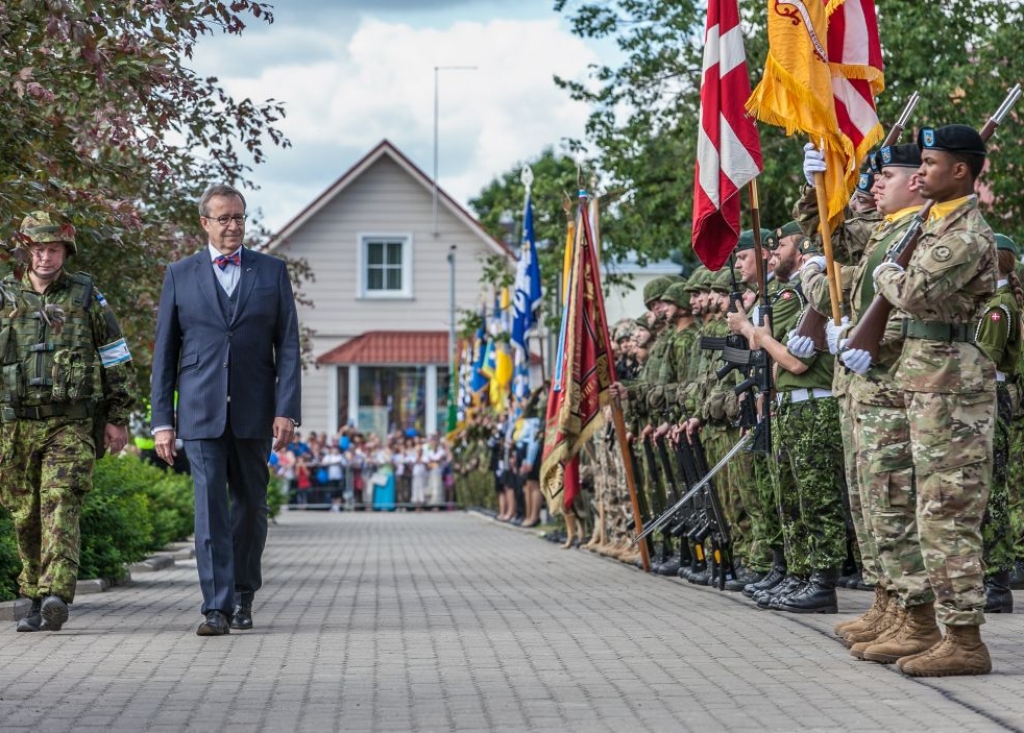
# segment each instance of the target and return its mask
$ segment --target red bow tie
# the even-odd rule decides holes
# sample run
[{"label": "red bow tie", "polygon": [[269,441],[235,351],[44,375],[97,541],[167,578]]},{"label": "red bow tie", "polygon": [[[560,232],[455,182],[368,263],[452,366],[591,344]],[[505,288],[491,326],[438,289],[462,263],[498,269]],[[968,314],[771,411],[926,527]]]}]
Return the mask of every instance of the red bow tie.
[{"label": "red bow tie", "polygon": [[228,264],[240,265],[240,254],[236,252],[227,256],[222,255],[218,256],[214,259],[214,264],[224,271]]}]

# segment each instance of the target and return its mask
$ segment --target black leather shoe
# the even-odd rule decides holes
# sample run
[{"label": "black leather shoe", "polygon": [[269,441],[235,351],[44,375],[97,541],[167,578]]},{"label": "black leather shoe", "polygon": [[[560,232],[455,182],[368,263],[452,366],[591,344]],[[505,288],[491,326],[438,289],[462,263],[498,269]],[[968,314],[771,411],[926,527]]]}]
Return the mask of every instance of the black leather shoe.
[{"label": "black leather shoe", "polygon": [[198,636],[212,636],[225,635],[230,633],[229,622],[227,617],[222,611],[207,611],[205,620],[199,626],[196,632]]},{"label": "black leather shoe", "polygon": [[230,624],[230,628],[238,630],[249,630],[253,628],[252,613],[252,609],[251,604],[242,604],[235,607]]},{"label": "black leather shoe", "polygon": [[42,622],[40,626],[40,630],[47,631],[59,631],[67,620],[69,616],[69,610],[67,605],[59,596],[51,595],[42,600],[40,611]]},{"label": "black leather shoe", "polygon": [[37,632],[41,630],[42,619],[41,614],[41,609],[42,603],[41,599],[32,599],[30,611],[28,615],[19,620],[16,629],[19,632]]}]

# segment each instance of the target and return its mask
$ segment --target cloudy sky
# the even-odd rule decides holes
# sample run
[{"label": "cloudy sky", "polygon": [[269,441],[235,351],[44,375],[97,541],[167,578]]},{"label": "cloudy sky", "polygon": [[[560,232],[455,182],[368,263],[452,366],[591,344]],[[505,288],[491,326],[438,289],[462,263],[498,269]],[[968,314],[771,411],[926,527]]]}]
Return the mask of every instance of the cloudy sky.
[{"label": "cloudy sky", "polygon": [[573,101],[551,81],[554,75],[585,81],[588,63],[609,62],[613,44],[585,42],[570,35],[564,16],[551,10],[553,0],[276,0],[273,25],[255,23],[240,38],[206,39],[199,44],[193,67],[201,73],[217,76],[235,98],[276,99],[286,103],[287,117],[280,126],[294,147],[267,149],[268,162],[256,168],[253,179],[262,189],[251,197],[251,204],[263,210],[265,222],[273,231],[282,226],[375,145],[387,138],[430,176],[433,170],[435,66],[475,66],[477,70],[442,70],[439,74],[439,184],[464,205],[494,178],[552,145],[557,151],[565,138],[583,138],[588,108]]}]

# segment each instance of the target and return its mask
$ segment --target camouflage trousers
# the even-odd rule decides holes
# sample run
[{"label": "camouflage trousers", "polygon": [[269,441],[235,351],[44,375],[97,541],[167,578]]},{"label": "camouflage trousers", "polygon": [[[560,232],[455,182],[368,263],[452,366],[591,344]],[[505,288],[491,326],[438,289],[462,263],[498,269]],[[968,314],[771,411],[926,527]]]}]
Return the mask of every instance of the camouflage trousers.
[{"label": "camouflage trousers", "polygon": [[924,564],[937,600],[937,618],[945,625],[979,625],[984,622],[985,591],[981,524],[987,502],[992,473],[992,456],[996,403],[994,393],[950,394],[907,392],[906,398],[911,448],[917,485],[917,521]]},{"label": "camouflage trousers", "polygon": [[798,403],[789,402],[789,393],[783,393],[773,428],[774,467],[773,474],[780,510],[787,561],[791,573],[804,574],[813,569],[839,568],[847,556],[845,516],[842,497],[844,491],[842,469],[841,444],[837,400],[833,397],[811,399]]},{"label": "camouflage trousers", "polygon": [[753,572],[766,572],[771,569],[773,561],[772,548],[782,546],[781,529],[773,495],[766,455],[744,451],[735,456],[728,469],[730,473],[729,481],[735,486],[742,510],[740,523],[742,532],[745,536],[745,545],[742,549],[746,567]]},{"label": "camouflage trousers", "polygon": [[[742,480],[749,480],[749,466],[744,474],[743,466],[749,457],[745,454],[739,454],[715,477],[714,482],[716,490],[729,531],[733,559],[749,567],[751,551],[751,534],[750,519],[743,501],[743,496],[738,487]],[[713,468],[740,439],[739,429],[718,425],[708,425],[702,430],[701,437],[709,470]]]},{"label": "camouflage trousers", "polygon": [[0,440],[0,500],[13,516],[22,568],[18,581],[21,595],[30,599],[56,595],[69,603],[74,599],[79,563],[80,536],[79,521],[85,495],[91,489],[95,454],[90,422],[52,418],[44,420],[21,420],[3,425]]},{"label": "camouflage trousers", "polygon": [[863,582],[868,585],[877,585],[881,580],[883,587],[888,587],[885,573],[881,570],[877,547],[871,527],[867,507],[862,500],[860,488],[861,484],[858,475],[858,456],[854,437],[855,399],[849,394],[845,394],[839,400],[840,424],[844,461],[844,472],[847,489],[849,510]]},{"label": "camouflage trousers", "polygon": [[893,586],[905,607],[920,605],[933,601],[935,597],[924,565],[917,528],[917,496],[910,440],[910,427],[903,405],[871,404],[852,399],[850,410],[853,421],[853,439],[858,491],[876,551],[884,588]]},{"label": "camouflage trousers", "polygon": [[1015,503],[1010,494],[1019,493],[1019,485],[1011,487],[1008,482],[1008,464],[1010,457],[1010,434],[1013,412],[1013,408],[1009,395],[1001,383],[997,392],[997,415],[993,445],[993,468],[991,488],[982,523],[983,553],[986,575],[1012,570],[1016,556],[1016,537],[1011,516]]},{"label": "camouflage trousers", "polygon": [[1009,511],[1011,530],[1014,543],[1014,555],[1016,560],[1024,562],[1024,460],[1020,460],[1024,453],[1024,419],[1018,416],[1011,423],[1009,431],[1009,454],[1010,458],[1007,468],[1007,483],[1010,488],[1009,495]]}]

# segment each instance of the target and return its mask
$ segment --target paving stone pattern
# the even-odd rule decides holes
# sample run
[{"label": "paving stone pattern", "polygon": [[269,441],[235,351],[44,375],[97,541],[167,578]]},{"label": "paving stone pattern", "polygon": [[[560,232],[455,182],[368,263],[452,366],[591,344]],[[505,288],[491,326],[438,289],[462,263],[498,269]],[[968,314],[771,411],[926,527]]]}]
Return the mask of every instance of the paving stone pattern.
[{"label": "paving stone pattern", "polygon": [[[1024,730],[1023,615],[993,616],[983,630],[994,656],[995,672],[988,677],[914,681],[892,668],[854,660],[830,635],[836,616],[797,616],[757,610],[738,596],[641,573],[583,550],[566,551],[529,533],[468,514],[336,514],[291,511],[272,526],[265,561],[265,589],[257,596],[254,630],[219,638],[197,638],[199,596],[194,560],[140,576],[131,585],[79,598],[63,632],[20,635],[9,622],[0,629],[0,731],[549,731],[700,731],[887,730],[969,731]],[[843,590],[841,605],[852,614],[866,609],[872,594]]]}]

